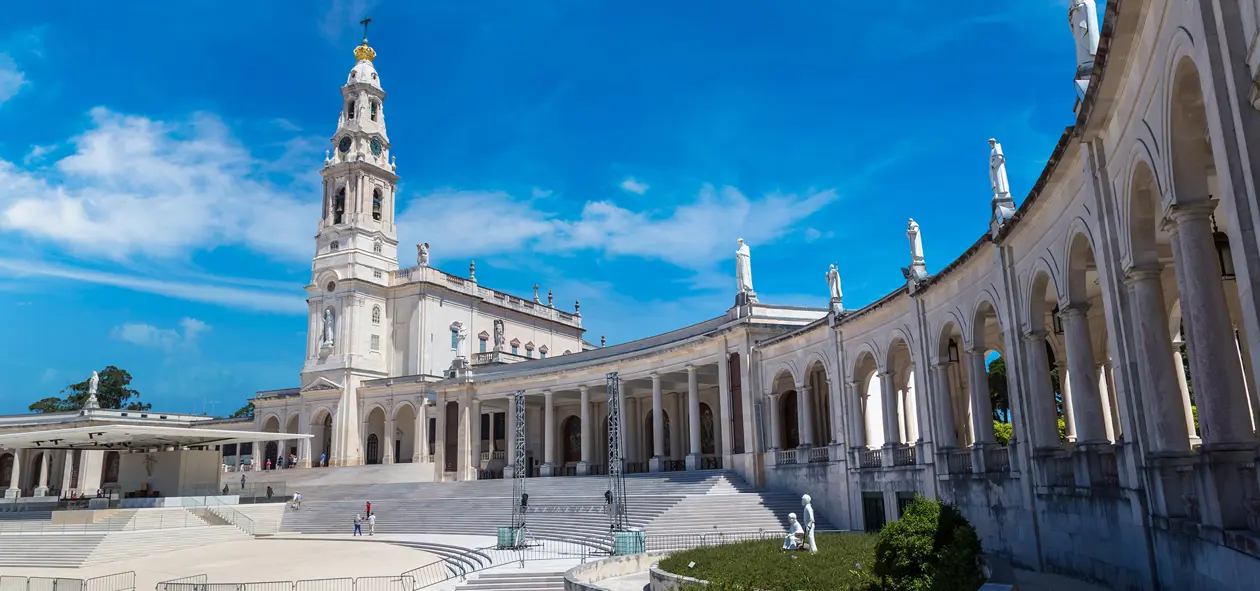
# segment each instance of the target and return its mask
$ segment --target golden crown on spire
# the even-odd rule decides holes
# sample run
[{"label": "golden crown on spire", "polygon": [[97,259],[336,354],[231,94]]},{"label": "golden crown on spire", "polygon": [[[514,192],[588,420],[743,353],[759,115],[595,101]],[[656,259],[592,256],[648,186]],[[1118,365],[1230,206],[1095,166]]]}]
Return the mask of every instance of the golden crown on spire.
[{"label": "golden crown on spire", "polygon": [[354,53],[356,60],[363,61],[363,60],[370,61],[374,61],[376,54],[375,50],[368,45],[366,39],[365,39],[361,45],[355,48]]}]

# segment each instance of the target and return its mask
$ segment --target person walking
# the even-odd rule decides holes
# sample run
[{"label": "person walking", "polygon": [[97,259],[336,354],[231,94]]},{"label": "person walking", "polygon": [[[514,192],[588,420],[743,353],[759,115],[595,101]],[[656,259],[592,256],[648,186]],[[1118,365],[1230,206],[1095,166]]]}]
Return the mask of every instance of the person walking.
[{"label": "person walking", "polygon": [[361,515],[357,514],[356,515],[353,522],[353,532],[352,536],[361,536],[361,525],[362,519]]},{"label": "person walking", "polygon": [[321,453],[320,460],[320,467],[326,467],[326,453]]},{"label": "person walking", "polygon": [[266,497],[269,502],[272,500],[273,494],[273,490],[272,488],[269,484],[266,488]]},{"label": "person walking", "polygon": [[293,499],[293,506],[295,510],[300,509],[302,498],[300,491],[295,491]]},{"label": "person walking", "polygon": [[370,513],[368,517],[369,527],[369,535],[374,536],[374,533],[376,521],[376,517],[374,513]]},{"label": "person walking", "polygon": [[242,473],[240,482],[241,484],[241,489],[244,490],[246,483],[246,477],[244,473]]}]

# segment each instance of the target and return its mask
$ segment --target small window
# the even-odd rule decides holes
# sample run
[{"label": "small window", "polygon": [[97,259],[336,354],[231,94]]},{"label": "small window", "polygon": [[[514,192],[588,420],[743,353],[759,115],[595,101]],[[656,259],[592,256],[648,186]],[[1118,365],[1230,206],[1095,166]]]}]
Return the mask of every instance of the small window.
[{"label": "small window", "polygon": [[542,359],[546,359],[547,355],[547,352],[545,351],[541,351],[540,349],[540,358]]},{"label": "small window", "polygon": [[382,254],[383,247],[381,242],[377,241],[378,242],[375,242],[373,247],[374,253],[378,254]]},{"label": "small window", "polygon": [[377,121],[378,117],[378,103],[374,100],[370,102],[370,116],[372,121]]},{"label": "small window", "polygon": [[376,278],[382,278],[383,275],[381,270],[373,270],[373,276]]},{"label": "small window", "polygon": [[527,348],[525,356],[532,359],[533,357],[533,350]]},{"label": "small window", "polygon": [[334,240],[330,243],[329,247],[331,252],[337,252],[339,249],[339,241],[335,240]]},{"label": "small window", "polygon": [[373,324],[380,324],[381,318],[381,308],[378,306],[374,306],[372,312],[372,316],[371,316]]},{"label": "small window", "polygon": [[571,354],[571,350],[565,350],[562,355],[567,355]]},{"label": "small window", "polygon": [[351,101],[347,103],[347,119],[355,119],[355,101]]},{"label": "small window", "polygon": [[371,351],[375,352],[379,352],[380,348],[380,335],[374,334],[370,337],[370,347]]},{"label": "small window", "polygon": [[487,352],[487,341],[483,339],[484,340],[480,340],[479,349],[481,353],[483,353]]},{"label": "small window", "polygon": [[326,290],[331,293],[335,290],[335,282],[330,281],[326,286]]},{"label": "small window", "polygon": [[511,348],[511,353],[515,355],[519,355],[519,347],[515,345],[514,344]]},{"label": "small window", "polygon": [[458,331],[453,329],[451,331],[451,349],[455,350],[458,349]]},{"label": "small window", "polygon": [[374,220],[379,221],[382,219],[382,193],[379,187],[373,190],[373,197],[372,214]]}]

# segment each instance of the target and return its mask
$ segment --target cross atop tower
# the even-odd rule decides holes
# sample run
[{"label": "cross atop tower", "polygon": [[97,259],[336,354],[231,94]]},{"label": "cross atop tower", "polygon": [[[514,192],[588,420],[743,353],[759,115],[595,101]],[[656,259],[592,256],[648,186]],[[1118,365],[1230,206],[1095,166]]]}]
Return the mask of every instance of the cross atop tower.
[{"label": "cross atop tower", "polygon": [[368,26],[372,20],[372,19],[365,15],[365,18],[358,23],[364,27],[364,32],[363,43],[366,44],[368,40],[367,38]]}]

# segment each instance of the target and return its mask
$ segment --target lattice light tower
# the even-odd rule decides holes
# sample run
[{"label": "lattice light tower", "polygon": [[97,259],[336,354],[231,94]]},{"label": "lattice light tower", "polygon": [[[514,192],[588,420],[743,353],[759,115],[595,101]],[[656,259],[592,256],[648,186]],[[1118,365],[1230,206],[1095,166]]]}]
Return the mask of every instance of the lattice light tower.
[{"label": "lattice light tower", "polygon": [[610,531],[617,532],[626,531],[628,526],[624,477],[624,463],[621,446],[621,437],[622,427],[619,390],[620,380],[617,372],[606,373],[607,406],[608,410],[607,424],[608,470],[609,483],[608,494],[610,525]]},{"label": "lattice light tower", "polygon": [[513,456],[514,461],[513,478],[513,492],[512,525],[514,538],[512,546],[519,547],[524,545],[527,537],[526,522],[527,501],[526,484],[527,473],[525,443],[525,413],[524,390],[519,390],[514,393],[514,421]]}]

